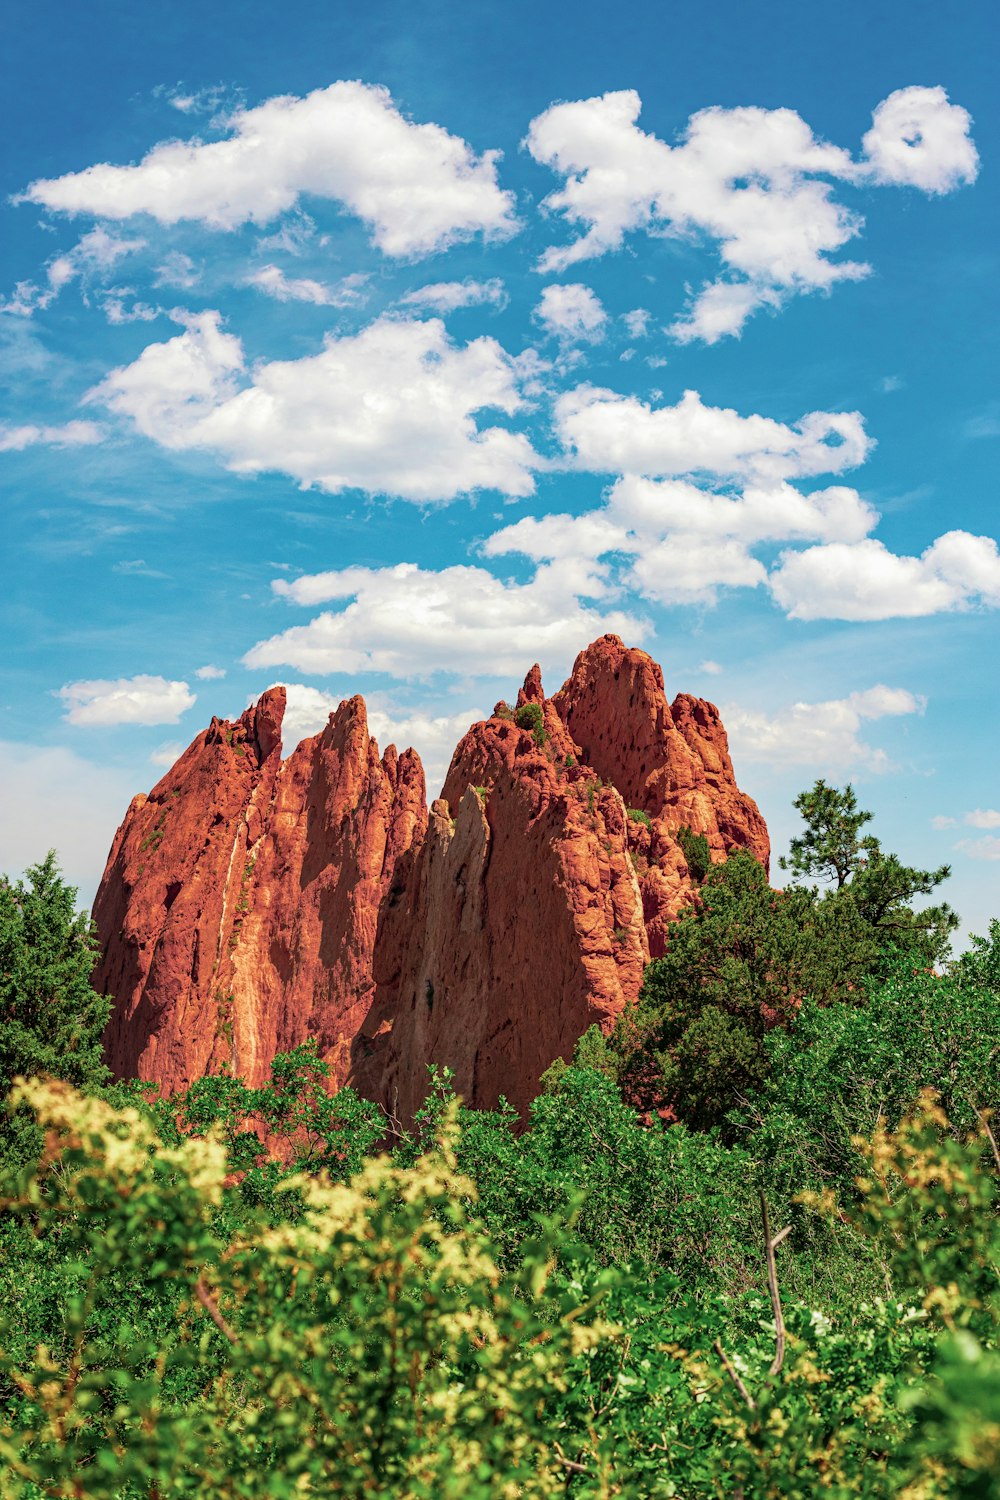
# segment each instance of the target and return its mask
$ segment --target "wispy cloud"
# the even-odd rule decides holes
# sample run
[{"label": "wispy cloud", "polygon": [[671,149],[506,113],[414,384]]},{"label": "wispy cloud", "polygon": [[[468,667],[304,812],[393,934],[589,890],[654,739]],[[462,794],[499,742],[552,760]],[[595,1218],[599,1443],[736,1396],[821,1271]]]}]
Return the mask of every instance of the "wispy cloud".
[{"label": "wispy cloud", "polygon": [[306,277],[290,278],[276,265],[268,265],[248,276],[248,285],[282,302],[300,301],[322,306],[345,307],[356,305],[364,300],[366,284],[369,279],[366,274],[355,273],[343,278],[333,286]]},{"label": "wispy cloud", "polygon": [[35,446],[75,447],[96,445],[102,441],[105,434],[103,428],[94,422],[77,420],[59,425],[45,425],[27,424],[16,427],[0,427],[0,451],[19,451]]}]

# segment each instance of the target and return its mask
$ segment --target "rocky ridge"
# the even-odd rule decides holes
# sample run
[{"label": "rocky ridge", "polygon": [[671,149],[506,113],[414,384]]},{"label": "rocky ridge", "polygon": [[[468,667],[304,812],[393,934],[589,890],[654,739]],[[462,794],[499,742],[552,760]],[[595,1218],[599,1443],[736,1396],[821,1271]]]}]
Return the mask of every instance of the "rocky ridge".
[{"label": "rocky ridge", "polygon": [[147,797],[136,797],[116,838],[93,909],[103,953],[94,986],[116,998],[104,1045],[115,1076],[153,1080],[167,1093],[224,1066],[256,1085],[267,1077],[274,1054],[314,1036],[338,1086],[347,1078],[352,1042],[372,1000],[372,960],[379,908],[401,854],[424,838],[427,816],[423,769],[413,750],[398,756],[391,745],[382,758],[368,732],[364,701],[359,696],[342,703],[320,735],[303,740],[283,763],[279,750],[286,691],[276,687],[232,724],[214,719]]},{"label": "rocky ridge", "polygon": [[349,1081],[405,1123],[426,1095],[428,1064],[449,1065],[466,1100],[487,1107],[504,1095],[522,1111],[535,1094],[541,1073],[593,1023],[607,1029],[638,994],[645,962],[663,950],[671,920],[695,886],[678,836],[684,828],[705,837],[714,860],[741,846],[768,863],[768,833],[755,803],[736,786],[724,728],[713,705],[681,694],[668,704],[660,669],[647,654],[606,635],[580,654],[565,685],[547,699],[537,666],[529,672],[515,705],[498,704],[490,718],[472,726],[455,750],[440,799],[427,812],[422,768],[415,751],[378,753],[359,697],[343,702],[323,731],[280,760],[284,689],[271,689],[235,723],[214,720],[148,796],[134,799],[113,846],[94,910],[103,953],[94,984],[117,999],[106,1037],[107,1058],[117,1076],[140,1076],[168,1091],[225,1066],[259,1083],[275,1053],[315,1035],[337,1086]]}]

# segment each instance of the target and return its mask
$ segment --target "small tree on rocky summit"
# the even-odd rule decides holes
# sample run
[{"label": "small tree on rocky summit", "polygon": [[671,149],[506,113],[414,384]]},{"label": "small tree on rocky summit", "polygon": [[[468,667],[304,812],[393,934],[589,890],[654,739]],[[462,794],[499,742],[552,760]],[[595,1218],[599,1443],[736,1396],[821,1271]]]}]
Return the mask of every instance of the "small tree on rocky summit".
[{"label": "small tree on rocky summit", "polygon": [[517,727],[531,732],[536,745],[544,745],[546,738],[546,732],[544,728],[544,713],[541,705],[535,702],[528,702],[517,708],[514,714],[514,721]]},{"label": "small tree on rocky summit", "polygon": [[[15,1076],[52,1076],[88,1091],[103,1086],[111,1075],[103,1060],[101,1038],[113,1002],[92,990],[90,979],[99,951],[89,915],[76,910],[77,891],[63,881],[54,850],[41,863],[28,869],[22,881],[0,876],[0,1102],[7,1096]],[[0,1140],[10,1150],[10,1132],[18,1134],[17,1122],[0,1115]]]},{"label": "small tree on rocky summit", "polygon": [[791,840],[789,857],[780,859],[780,867],[801,878],[835,883],[829,898],[850,901],[884,946],[915,950],[933,964],[947,954],[949,935],[957,926],[959,918],[946,903],[914,911],[911,904],[918,896],[931,894],[951,873],[948,864],[931,871],[905,866],[896,855],[883,852],[879,838],[860,833],[873,814],[860,808],[851,785],[841,790],[819,779],[810,790],[802,792],[792,804],[805,820],[805,832]]}]

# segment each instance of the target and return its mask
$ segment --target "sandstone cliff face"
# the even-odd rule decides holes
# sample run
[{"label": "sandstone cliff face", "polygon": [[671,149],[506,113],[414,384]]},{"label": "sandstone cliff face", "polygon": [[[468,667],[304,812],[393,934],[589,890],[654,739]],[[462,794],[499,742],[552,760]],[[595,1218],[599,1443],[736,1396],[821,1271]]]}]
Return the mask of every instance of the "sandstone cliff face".
[{"label": "sandstone cliff face", "polygon": [[493,1107],[503,1095],[522,1112],[537,1092],[540,1076],[556,1057],[569,1057],[579,1036],[594,1022],[607,1028],[638,992],[648,954],[640,891],[628,854],[624,803],[613,787],[600,788],[586,767],[564,765],[569,743],[559,719],[552,715],[553,737],[539,747],[532,732],[496,716],[470,730],[455,752],[442,799],[434,803],[426,844],[408,868],[395,904],[384,912],[376,950],[377,1004],[359,1042],[359,1080],[371,1088],[371,1049],[374,1044],[383,1103],[395,1115],[407,1121],[427,1093],[427,1063],[447,1063],[455,1072],[455,1088],[470,1104]]},{"label": "sandstone cliff face", "polygon": [[767,869],[771,850],[765,822],[755,802],[737,787],[725,731],[714,704],[680,693],[668,704],[661,669],[645,651],[626,647],[617,636],[607,635],[579,654],[569,679],[552,699],[552,705],[579,746],[581,757],[622,793],[628,807],[646,813],[650,824],[629,820],[630,847],[639,873],[651,956],[662,956],[669,924],[691,893],[692,881],[677,835],[682,826],[706,838],[714,862],[724,859],[734,848],[747,848]]},{"label": "sandstone cliff face", "polygon": [[453,1068],[457,1090],[474,1106],[492,1106],[503,1096],[524,1112],[545,1069],[595,1023],[606,1030],[637,997],[648,958],[663,951],[671,920],[695,888],[678,835],[683,826],[706,836],[713,860],[744,846],[767,864],[768,834],[756,805],[737,788],[724,731],[714,705],[681,694],[668,704],[660,668],[646,655],[607,635],[579,655],[567,683],[549,700],[533,667],[513,708],[503,703],[462,738],[428,821],[422,769],[414,752],[378,754],[360,697],[343,703],[323,731],[280,761],[284,689],[273,689],[233,724],[215,720],[148,796],[136,798],[117,836],[94,910],[104,954],[94,983],[117,1000],[105,1040],[114,1073],[154,1080],[166,1091],[184,1086],[205,1072],[230,1067],[254,1083],[264,1080],[275,1053],[315,1036],[337,1087],[348,1080],[406,1124],[427,1094],[429,1063]]},{"label": "sandstone cliff face", "polygon": [[538,667],[530,669],[516,705],[535,704],[542,713],[538,733],[517,726],[507,705],[499,704],[490,719],[472,727],[456,749],[440,800],[433,805],[428,841],[401,870],[394,903],[384,911],[375,949],[376,1003],[358,1041],[356,1080],[406,1121],[427,1093],[427,1062],[449,1063],[459,1092],[474,1105],[493,1106],[502,1094],[522,1112],[537,1092],[540,1075],[556,1057],[569,1057],[579,1036],[593,1023],[607,1030],[626,1006],[636,1001],[648,957],[662,953],[670,921],[695,888],[676,833],[684,826],[706,837],[714,860],[745,846],[766,864],[769,850],[766,827],[755,804],[737,789],[724,728],[713,705],[682,695],[668,705],[660,669],[649,656],[607,635],[579,655],[569,680],[551,700],[545,697]]},{"label": "sandstone cliff face", "polygon": [[339,1086],[347,1071],[350,1044],[372,1000],[372,958],[378,909],[400,854],[423,837],[427,819],[423,772],[415,752],[377,754],[360,697],[343,704],[320,735],[302,742],[285,763],[279,758],[284,689],[273,689],[233,724],[215,720],[147,797],[136,797],[117,836],[93,911],[104,954],[93,983],[116,1001],[106,1035],[106,1054],[116,1076],[149,1078],[167,1092],[226,1065],[255,1084],[266,1078],[274,1053],[315,1036]]}]

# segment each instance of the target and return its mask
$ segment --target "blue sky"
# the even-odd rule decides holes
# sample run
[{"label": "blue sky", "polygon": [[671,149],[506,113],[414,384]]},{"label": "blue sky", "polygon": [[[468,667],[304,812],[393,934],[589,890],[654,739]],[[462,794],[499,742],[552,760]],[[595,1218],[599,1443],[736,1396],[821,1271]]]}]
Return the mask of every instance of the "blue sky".
[{"label": "blue sky", "polygon": [[436,790],[455,739],[538,659],[552,691],[588,640],[612,628],[662,661],[668,687],[708,696],[723,708],[741,784],[759,799],[779,849],[795,826],[790,799],[817,776],[854,781],[886,843],[914,862],[954,865],[947,894],[973,931],[1000,909],[1000,787],[997,783],[997,304],[997,24],[993,5],[841,4],[835,16],[799,5],[718,3],[704,16],[680,5],[428,4],[172,4],[155,12],[97,0],[89,6],[15,4],[6,60],[0,294],[0,442],[6,569],[0,770],[5,868],[15,872],[53,844],[89,899],[120,816],[212,714],[233,715],[272,681],[292,683],[292,732],[312,732],[342,695],[364,691],[378,739],[417,744]]}]

